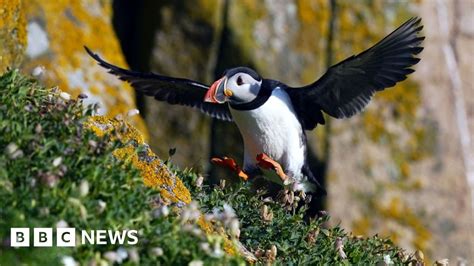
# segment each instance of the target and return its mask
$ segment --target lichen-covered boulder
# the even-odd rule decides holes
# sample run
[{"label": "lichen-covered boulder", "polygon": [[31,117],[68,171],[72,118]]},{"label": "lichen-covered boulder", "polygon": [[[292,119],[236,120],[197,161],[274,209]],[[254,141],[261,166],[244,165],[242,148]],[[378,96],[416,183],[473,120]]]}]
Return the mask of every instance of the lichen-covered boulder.
[{"label": "lichen-covered boulder", "polygon": [[[100,137],[114,132],[119,140],[126,145],[123,147],[116,149],[113,153],[118,160],[130,161],[133,166],[139,170],[145,184],[159,190],[164,200],[170,203],[176,203],[176,206],[181,207],[191,202],[191,197],[189,192],[180,179],[168,169],[161,159],[156,156],[145,142],[141,133],[136,129],[123,120],[112,119],[102,116],[93,116],[84,124],[85,128],[92,130],[96,135]],[[137,148],[141,151],[136,152]]]},{"label": "lichen-covered boulder", "polygon": [[[46,85],[58,85],[61,89],[70,93],[75,96],[83,92],[89,96],[85,103],[100,103],[99,113],[111,116],[127,113],[131,109],[136,108],[134,92],[132,88],[109,75],[94,62],[85,52],[83,46],[86,45],[115,64],[126,67],[124,58],[110,22],[112,14],[111,9],[111,1],[82,1],[74,0],[64,1],[28,0],[23,3],[27,18],[28,45],[26,49],[24,68],[31,71],[38,67],[44,67],[45,71],[41,78]],[[140,116],[135,116],[131,121],[143,134],[147,134],[144,124]]]},{"label": "lichen-covered boulder", "polygon": [[26,37],[26,28],[25,13],[23,8],[24,4],[21,0],[1,0],[0,5],[0,72],[5,71],[7,67],[17,67],[20,65],[26,45],[27,38]]}]

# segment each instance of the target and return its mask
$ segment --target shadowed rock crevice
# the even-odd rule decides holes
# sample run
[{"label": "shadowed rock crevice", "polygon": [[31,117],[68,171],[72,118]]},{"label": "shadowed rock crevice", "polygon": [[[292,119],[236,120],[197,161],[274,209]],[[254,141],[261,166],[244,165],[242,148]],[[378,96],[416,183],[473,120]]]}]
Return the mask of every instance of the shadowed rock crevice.
[{"label": "shadowed rock crevice", "polygon": [[[121,48],[127,62],[131,69],[145,72],[150,71],[149,63],[153,46],[153,33],[156,28],[160,26],[160,21],[158,16],[152,16],[152,12],[159,9],[163,4],[159,1],[113,1],[113,12],[112,23],[116,34],[120,42]],[[136,93],[136,97],[137,107],[145,119],[147,114],[144,95],[140,93]]]}]

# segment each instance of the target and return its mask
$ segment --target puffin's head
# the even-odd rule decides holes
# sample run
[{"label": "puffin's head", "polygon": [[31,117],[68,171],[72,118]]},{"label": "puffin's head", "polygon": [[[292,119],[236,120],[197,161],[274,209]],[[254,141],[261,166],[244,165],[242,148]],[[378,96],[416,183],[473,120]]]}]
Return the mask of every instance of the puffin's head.
[{"label": "puffin's head", "polygon": [[213,83],[207,92],[204,99],[205,102],[217,103],[221,104],[227,102],[234,104],[241,104],[250,102],[256,98],[260,90],[262,82],[262,78],[252,69],[245,67],[238,67],[230,69],[225,72],[223,77]]}]

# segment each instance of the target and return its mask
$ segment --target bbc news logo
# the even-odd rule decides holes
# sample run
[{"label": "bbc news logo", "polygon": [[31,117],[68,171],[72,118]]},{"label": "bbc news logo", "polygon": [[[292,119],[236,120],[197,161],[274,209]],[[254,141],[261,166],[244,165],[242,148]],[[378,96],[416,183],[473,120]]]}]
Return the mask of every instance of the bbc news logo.
[{"label": "bbc news logo", "polygon": [[[11,244],[12,247],[28,247],[32,244],[33,247],[53,247],[53,239],[55,235],[55,247],[76,247],[76,228],[57,228],[55,234],[53,232],[53,228],[33,228],[32,238],[30,236],[30,228],[11,228],[10,232]],[[138,230],[124,230],[120,231],[110,230],[80,230],[80,243],[83,245],[112,245],[117,244],[124,245],[122,244],[134,245],[138,243]],[[33,241],[30,243],[31,238]]]}]

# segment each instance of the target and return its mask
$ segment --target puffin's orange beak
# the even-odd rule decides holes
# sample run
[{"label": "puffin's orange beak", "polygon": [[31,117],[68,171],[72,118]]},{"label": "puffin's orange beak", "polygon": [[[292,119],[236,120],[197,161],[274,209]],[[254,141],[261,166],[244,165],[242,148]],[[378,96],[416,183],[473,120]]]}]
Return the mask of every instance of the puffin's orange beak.
[{"label": "puffin's orange beak", "polygon": [[218,103],[221,104],[225,102],[226,96],[224,93],[225,89],[226,81],[226,77],[222,77],[222,78],[214,82],[208,90],[205,95],[204,100],[206,102],[214,103]]}]

